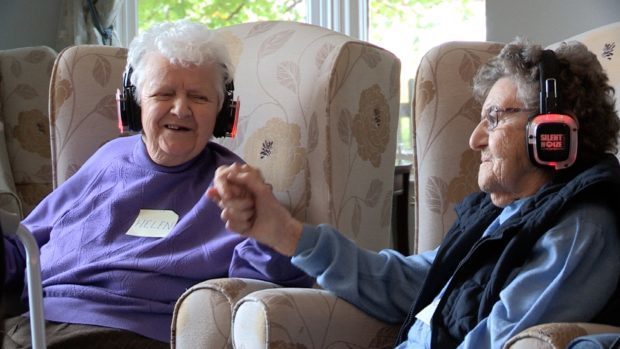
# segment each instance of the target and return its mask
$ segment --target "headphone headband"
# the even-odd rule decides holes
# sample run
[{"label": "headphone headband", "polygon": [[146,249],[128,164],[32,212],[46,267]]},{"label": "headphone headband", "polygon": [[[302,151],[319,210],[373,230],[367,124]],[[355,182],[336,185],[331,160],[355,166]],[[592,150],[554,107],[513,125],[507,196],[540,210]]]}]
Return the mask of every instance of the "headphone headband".
[{"label": "headphone headband", "polygon": [[557,89],[557,78],[559,75],[559,66],[555,52],[551,50],[543,50],[539,67],[540,102],[539,110],[539,114],[556,113],[560,112],[560,106],[559,95]]}]

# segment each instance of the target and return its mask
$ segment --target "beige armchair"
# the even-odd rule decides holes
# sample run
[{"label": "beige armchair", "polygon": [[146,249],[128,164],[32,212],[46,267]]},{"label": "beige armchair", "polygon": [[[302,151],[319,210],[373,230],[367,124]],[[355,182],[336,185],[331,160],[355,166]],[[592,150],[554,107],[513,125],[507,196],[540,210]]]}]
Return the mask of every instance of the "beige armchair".
[{"label": "beige armchair", "polygon": [[[315,224],[328,223],[337,227],[366,248],[378,250],[389,246],[391,207],[395,154],[396,124],[398,117],[400,62],[393,54],[375,46],[320,27],[290,22],[265,22],[238,25],[223,29],[237,67],[235,83],[242,101],[239,137],[221,142],[237,152],[249,163],[260,167],[279,198],[300,220]],[[363,347],[391,347],[398,326],[382,324],[328,292],[316,289],[288,289],[252,280],[223,279],[206,281],[188,290],[177,303],[173,323],[173,347],[228,348],[234,343],[237,348],[294,347],[314,348],[344,345]]]},{"label": "beige armchair", "polygon": [[27,47],[0,51],[0,208],[15,213],[22,217],[29,213],[40,200],[51,191],[51,171],[48,112],[48,96],[50,76],[56,52],[48,47]]},{"label": "beige armchair", "polygon": [[[415,252],[422,252],[436,247],[455,218],[452,206],[467,194],[477,189],[476,179],[479,161],[478,154],[468,148],[468,137],[480,119],[480,106],[472,99],[471,84],[472,78],[477,68],[500,50],[503,44],[490,42],[449,42],[431,49],[424,57],[419,66],[415,82],[415,94],[413,102],[415,152],[414,156],[412,189],[415,202],[415,225],[414,238]],[[544,324],[524,331],[510,340],[505,347],[510,349],[563,348],[575,337],[602,332],[620,332],[620,328],[591,324]],[[620,23],[614,23],[568,39],[581,41],[596,53],[608,73],[613,86],[620,92],[620,61],[615,51],[616,40],[620,37]],[[616,100],[616,109],[620,110],[620,102]]]},{"label": "beige armchair", "polygon": [[[263,171],[266,180],[272,184],[279,200],[286,205],[298,219],[312,223],[329,223],[346,232],[362,246],[377,250],[389,246],[396,135],[399,106],[400,62],[391,52],[323,28],[302,23],[273,21],[242,24],[220,29],[225,38],[235,66],[235,94],[242,101],[237,138],[217,140]],[[380,323],[327,292],[316,289],[286,289],[261,281],[242,279],[207,280],[186,291],[177,302],[172,325],[172,347],[223,348],[231,346],[232,311],[238,300],[251,293],[253,297],[244,299],[243,304],[253,302],[249,312],[239,304],[238,313],[253,320],[236,322],[235,333],[245,339],[268,346],[277,343],[290,343],[322,348],[341,339],[364,348],[374,342],[391,344],[397,327]],[[119,85],[126,58],[126,49],[101,46],[76,46],[62,51],[58,56],[52,75],[50,102],[53,182],[55,187],[70,177],[101,144],[118,135],[114,92]],[[350,328],[345,331],[332,325],[339,316],[350,321]],[[271,323],[268,318],[277,308],[284,309]]]}]

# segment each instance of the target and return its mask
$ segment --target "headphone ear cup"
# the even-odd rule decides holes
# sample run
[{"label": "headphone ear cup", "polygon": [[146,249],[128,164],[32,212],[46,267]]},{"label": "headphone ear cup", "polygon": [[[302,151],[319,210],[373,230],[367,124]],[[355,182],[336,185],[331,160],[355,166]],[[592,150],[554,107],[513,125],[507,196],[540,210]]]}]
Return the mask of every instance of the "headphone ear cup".
[{"label": "headphone ear cup", "polygon": [[135,88],[133,85],[127,88],[127,100],[126,98],[128,117],[128,125],[130,130],[134,132],[139,132],[142,130],[141,115],[141,108],[136,101],[135,96]]},{"label": "headphone ear cup", "polygon": [[121,132],[123,132],[126,127],[132,132],[139,132],[142,130],[141,115],[141,109],[135,98],[135,86],[130,83],[133,70],[130,66],[126,71],[123,75],[123,88],[119,91],[117,96],[118,104],[119,122],[122,127]]},{"label": "headphone ear cup", "polygon": [[136,89],[133,85],[132,87],[131,85],[130,92],[127,97],[127,109],[129,112],[129,129],[135,132],[139,132],[142,131],[142,110],[136,101],[135,95]]},{"label": "headphone ear cup", "polygon": [[226,85],[222,107],[216,118],[215,128],[214,126],[213,136],[218,138],[225,137],[235,137],[239,110],[239,101],[234,101],[234,84],[232,81]]},{"label": "headphone ear cup", "polygon": [[531,162],[538,166],[545,167],[552,167],[557,170],[568,168],[573,165],[576,160],[578,145],[578,125],[576,120],[572,116],[561,114],[542,114],[531,117],[526,127],[526,133],[528,150],[528,154]]}]

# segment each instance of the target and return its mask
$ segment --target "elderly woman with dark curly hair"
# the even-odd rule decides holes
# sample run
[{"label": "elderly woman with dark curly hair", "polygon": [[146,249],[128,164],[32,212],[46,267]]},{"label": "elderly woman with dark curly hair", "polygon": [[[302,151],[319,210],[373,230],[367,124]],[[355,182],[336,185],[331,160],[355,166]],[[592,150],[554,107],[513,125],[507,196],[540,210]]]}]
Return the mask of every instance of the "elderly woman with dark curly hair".
[{"label": "elderly woman with dark curly hair", "polygon": [[528,327],[546,322],[591,321],[613,324],[618,322],[618,286],[620,278],[620,230],[619,221],[620,167],[614,155],[620,123],[614,108],[614,92],[597,58],[580,43],[565,43],[554,52],[517,38],[480,69],[474,80],[474,93],[483,105],[480,122],[471,134],[469,146],[482,154],[477,183],[482,191],[468,196],[456,207],[457,219],[438,248],[418,255],[404,256],[391,249],[377,253],[360,249],[328,225],[310,226],[295,220],[276,200],[257,169],[236,164],[219,168],[208,196],[223,208],[222,218],[230,229],[258,240],[293,258],[293,263],[317,279],[321,286],[334,292],[377,318],[403,325],[396,348],[500,348],[509,338]]}]

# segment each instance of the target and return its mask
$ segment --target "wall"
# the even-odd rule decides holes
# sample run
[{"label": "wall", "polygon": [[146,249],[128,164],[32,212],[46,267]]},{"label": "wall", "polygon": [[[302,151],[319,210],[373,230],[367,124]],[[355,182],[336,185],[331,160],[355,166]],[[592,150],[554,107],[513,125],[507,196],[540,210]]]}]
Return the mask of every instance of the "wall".
[{"label": "wall", "polygon": [[61,0],[0,0],[0,49],[7,49],[28,46],[46,45],[55,49],[56,35],[60,13],[60,6]]},{"label": "wall", "polygon": [[516,35],[522,35],[533,41],[545,46],[591,29],[610,23],[620,21],[620,1],[616,0],[486,0],[486,9],[487,39],[491,41],[506,42],[511,41]]}]

